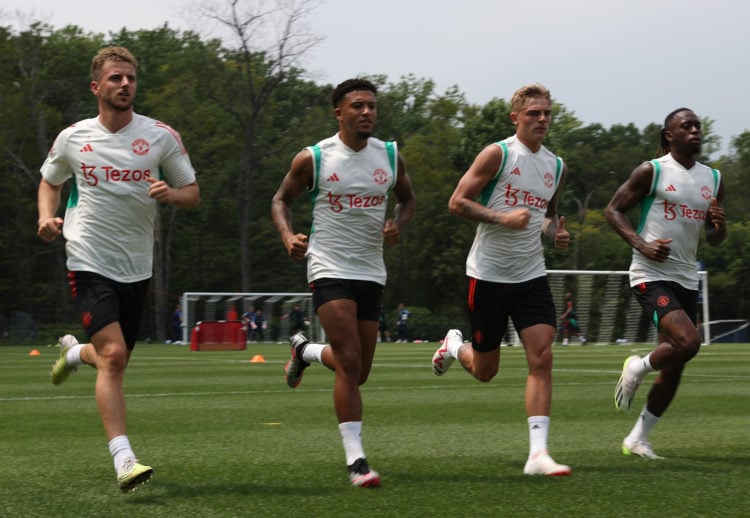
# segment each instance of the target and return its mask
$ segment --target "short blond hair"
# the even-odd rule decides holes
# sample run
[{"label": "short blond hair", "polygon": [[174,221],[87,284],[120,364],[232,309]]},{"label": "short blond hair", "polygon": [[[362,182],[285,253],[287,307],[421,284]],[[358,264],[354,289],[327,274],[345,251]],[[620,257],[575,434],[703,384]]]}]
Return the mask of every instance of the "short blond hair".
[{"label": "short blond hair", "polygon": [[132,64],[137,70],[138,66],[138,61],[127,48],[119,46],[112,46],[101,49],[94,57],[91,63],[91,79],[94,81],[99,81],[104,64],[108,61],[122,61]]},{"label": "short blond hair", "polygon": [[511,111],[518,113],[524,108],[527,99],[540,97],[546,99],[551,103],[551,95],[549,90],[541,84],[534,84],[523,86],[514,93],[511,99]]}]

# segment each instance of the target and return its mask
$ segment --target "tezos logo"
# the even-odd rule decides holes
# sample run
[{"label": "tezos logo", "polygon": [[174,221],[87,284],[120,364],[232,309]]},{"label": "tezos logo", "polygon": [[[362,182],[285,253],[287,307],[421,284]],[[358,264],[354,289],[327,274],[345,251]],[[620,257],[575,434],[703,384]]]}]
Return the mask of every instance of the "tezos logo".
[{"label": "tezos logo", "polygon": [[670,300],[669,297],[665,296],[659,296],[657,300],[657,305],[660,307],[665,307],[669,304]]},{"label": "tezos logo", "polygon": [[140,139],[135,140],[131,145],[134,153],[139,156],[143,156],[147,154],[150,149],[150,145],[148,141],[138,138]]},{"label": "tezos logo", "polygon": [[386,172],[382,169],[378,169],[374,171],[373,176],[374,180],[377,184],[381,185],[385,184],[388,180],[388,176]]}]

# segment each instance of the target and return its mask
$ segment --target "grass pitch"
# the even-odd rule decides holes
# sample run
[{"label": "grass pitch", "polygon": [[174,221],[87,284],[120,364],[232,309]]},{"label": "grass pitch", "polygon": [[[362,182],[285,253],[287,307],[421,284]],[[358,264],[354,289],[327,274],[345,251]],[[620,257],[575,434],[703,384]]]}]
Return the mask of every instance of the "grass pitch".
[{"label": "grass pitch", "polygon": [[[613,405],[613,391],[625,356],[650,350],[642,345],[555,347],[554,390],[549,449],[556,460],[574,468],[571,477],[532,477],[521,474],[529,445],[523,403],[526,362],[521,348],[502,348],[500,374],[490,383],[481,385],[456,365],[441,379],[432,374],[429,362],[437,344],[379,344],[371,377],[363,389],[365,412],[363,439],[370,463],[382,476],[382,488],[371,490],[350,487],[332,405],[332,372],[313,364],[296,390],[286,388],[282,373],[289,351],[286,344],[251,345],[246,352],[191,352],[188,347],[139,344],[126,374],[130,440],[141,461],[155,468],[153,481],[133,494],[120,494],[93,396],[95,370],[84,367],[57,388],[48,381],[48,368],[57,356],[57,347],[36,347],[42,355],[30,356],[31,346],[0,346],[0,517],[222,517],[227,516],[284,517],[373,516],[414,517],[560,516],[613,517],[747,516],[750,473],[750,416],[750,345],[716,344],[704,348],[688,367],[675,402],[650,437],[654,448],[666,460],[650,461],[621,455],[620,443],[633,425],[654,374],[647,376],[629,415],[620,414]],[[263,355],[264,363],[249,362],[255,354]]]}]

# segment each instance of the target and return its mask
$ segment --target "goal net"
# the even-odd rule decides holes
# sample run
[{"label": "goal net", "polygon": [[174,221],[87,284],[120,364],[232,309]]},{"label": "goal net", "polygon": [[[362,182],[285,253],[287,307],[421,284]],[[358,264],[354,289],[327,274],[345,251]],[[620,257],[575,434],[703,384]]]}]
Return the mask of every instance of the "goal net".
[{"label": "goal net", "polygon": [[[297,330],[292,314],[295,309],[301,310],[304,315],[304,331],[310,340],[319,340],[322,335],[319,322],[313,310],[311,293],[254,293],[184,292],[181,297],[183,312],[183,343],[190,343],[193,350],[244,349],[247,342],[286,342]],[[250,313],[255,314],[259,309],[262,316],[257,326],[254,319],[250,322],[243,318],[243,314]]]},{"label": "goal net", "polygon": [[[565,308],[564,294],[568,292],[572,293],[575,302],[578,322],[583,336],[591,343],[605,344],[638,342],[655,343],[657,339],[657,330],[631,292],[628,271],[584,270],[547,270],[549,281],[558,316]],[[704,345],[711,343],[711,327],[702,323],[710,322],[709,315],[708,279],[706,270],[697,271],[700,279],[699,292],[699,312],[696,316]]]}]

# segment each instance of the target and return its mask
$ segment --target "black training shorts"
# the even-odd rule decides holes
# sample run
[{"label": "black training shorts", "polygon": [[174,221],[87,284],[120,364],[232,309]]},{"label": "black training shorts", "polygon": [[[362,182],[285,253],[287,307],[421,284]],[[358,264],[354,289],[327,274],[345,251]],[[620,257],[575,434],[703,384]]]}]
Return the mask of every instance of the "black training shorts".
[{"label": "black training shorts", "polygon": [[106,326],[114,322],[119,322],[128,350],[133,350],[136,342],[143,308],[149,285],[149,279],[132,283],[121,283],[92,272],[74,271],[68,273],[68,281],[85,330],[89,339],[95,334]]},{"label": "black training shorts", "polygon": [[467,305],[472,334],[471,341],[474,349],[484,353],[498,348],[507,329],[508,318],[512,319],[515,329],[519,332],[528,327],[539,324],[547,324],[556,328],[556,313],[547,277],[545,276],[519,283],[499,283],[480,280],[467,276]]},{"label": "black training shorts", "polygon": [[657,330],[659,329],[659,322],[665,315],[675,310],[684,310],[693,323],[697,323],[698,299],[698,291],[688,289],[673,281],[655,281],[653,282],[640,283],[630,288],[638,301],[645,310]]},{"label": "black training shorts", "polygon": [[323,303],[342,298],[354,300],[357,305],[357,316],[358,320],[378,321],[382,302],[383,285],[370,281],[328,278],[321,278],[309,283],[312,293],[315,310]]}]

